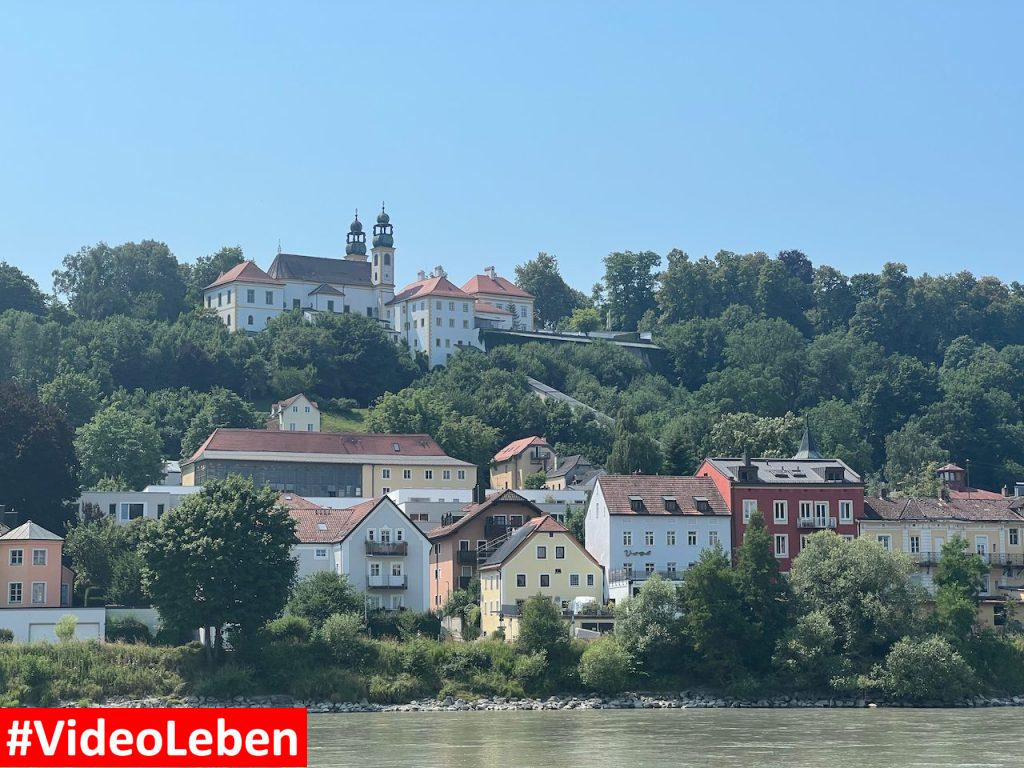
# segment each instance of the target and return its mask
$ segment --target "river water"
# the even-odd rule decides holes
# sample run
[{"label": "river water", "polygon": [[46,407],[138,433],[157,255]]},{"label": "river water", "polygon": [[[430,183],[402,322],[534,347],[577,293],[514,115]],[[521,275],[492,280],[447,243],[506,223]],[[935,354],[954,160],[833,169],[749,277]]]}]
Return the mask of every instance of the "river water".
[{"label": "river water", "polygon": [[709,709],[695,710],[390,713],[311,715],[309,719],[310,767],[325,768],[356,766],[367,768],[670,768],[705,766],[736,768],[801,768],[807,766],[871,768],[878,766],[1019,766],[1024,758],[1024,708],[922,710],[924,709]]}]

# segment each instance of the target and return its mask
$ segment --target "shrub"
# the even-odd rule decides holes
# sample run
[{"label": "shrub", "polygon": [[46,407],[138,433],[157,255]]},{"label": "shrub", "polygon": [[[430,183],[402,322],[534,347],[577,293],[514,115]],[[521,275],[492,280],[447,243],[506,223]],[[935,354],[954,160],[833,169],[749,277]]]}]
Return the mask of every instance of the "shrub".
[{"label": "shrub", "polygon": [[587,688],[604,693],[614,693],[624,690],[630,683],[632,676],[632,656],[612,637],[604,637],[588,645],[583,653],[578,667],[580,680]]},{"label": "shrub", "polygon": [[253,673],[247,668],[229,662],[198,681],[194,690],[197,695],[224,700],[240,696],[251,695],[257,691],[257,685]]},{"label": "shrub", "polygon": [[60,642],[69,642],[74,639],[78,620],[77,616],[70,614],[66,614],[56,621],[54,630],[57,637]]},{"label": "shrub", "polygon": [[561,612],[550,599],[538,594],[526,600],[522,608],[517,643],[522,650],[529,652],[544,652],[553,663],[557,663],[568,646],[569,640],[568,624],[563,620]]},{"label": "shrub", "polygon": [[521,656],[515,660],[513,677],[526,691],[539,692],[547,689],[549,682],[549,673],[547,655],[544,650]]},{"label": "shrub", "polygon": [[107,642],[138,643],[152,643],[152,636],[148,625],[131,616],[120,618],[113,618],[106,622],[105,635]]},{"label": "shrub", "polygon": [[431,695],[435,690],[423,681],[407,673],[403,673],[395,677],[380,675],[374,675],[371,679],[369,685],[369,700],[376,703],[404,703],[413,699]]},{"label": "shrub", "polygon": [[318,668],[291,680],[286,691],[299,699],[308,700],[339,702],[348,702],[361,700],[368,696],[367,687],[359,676],[347,670],[333,666]]},{"label": "shrub", "polygon": [[798,618],[796,625],[780,640],[775,662],[776,666],[792,681],[795,688],[803,690],[826,690],[836,678],[848,672],[848,664],[835,651],[837,634],[827,615],[820,611],[812,611]]},{"label": "shrub", "polygon": [[974,672],[960,653],[944,637],[933,636],[923,639],[903,638],[893,646],[882,665],[875,670],[875,683],[891,696],[916,702],[927,701],[949,702],[959,699],[971,692],[976,684]]},{"label": "shrub", "polygon": [[12,643],[14,639],[14,634],[12,630],[7,628],[0,628],[0,643]]},{"label": "shrub", "polygon": [[335,614],[328,617],[320,631],[319,637],[335,659],[340,662],[357,662],[363,660],[368,654],[368,644],[365,637],[362,617],[357,614],[349,613],[345,614]]},{"label": "shrub", "polygon": [[363,596],[352,587],[347,577],[330,572],[322,571],[300,580],[295,586],[287,606],[288,613],[308,619],[314,629],[320,628],[331,614],[362,613],[364,606]]},{"label": "shrub", "polygon": [[309,619],[295,615],[287,615],[269,622],[265,627],[264,631],[266,638],[272,642],[291,644],[302,644],[308,641],[311,635],[312,629]]}]

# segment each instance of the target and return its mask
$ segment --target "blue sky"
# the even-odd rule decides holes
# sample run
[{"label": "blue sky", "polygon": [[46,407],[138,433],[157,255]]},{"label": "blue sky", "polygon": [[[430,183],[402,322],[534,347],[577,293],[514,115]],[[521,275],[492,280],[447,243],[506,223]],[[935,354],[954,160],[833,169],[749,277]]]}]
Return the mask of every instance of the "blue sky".
[{"label": "blue sky", "polygon": [[235,244],[266,268],[280,241],[289,252],[340,256],[355,206],[370,220],[385,199],[395,227],[399,283],[413,278],[416,270],[442,264],[457,281],[493,263],[504,274],[541,249],[557,255],[569,282],[587,291],[602,273],[601,257],[611,250],[682,248],[691,254],[796,248],[849,273],[876,270],[887,260],[904,261],[914,273],[971,270],[1020,281],[1024,250],[1024,46],[1024,3],[641,3],[164,3],[5,4],[0,39],[0,255],[51,288],[50,274],[65,254],[98,241],[163,239],[183,261]]}]

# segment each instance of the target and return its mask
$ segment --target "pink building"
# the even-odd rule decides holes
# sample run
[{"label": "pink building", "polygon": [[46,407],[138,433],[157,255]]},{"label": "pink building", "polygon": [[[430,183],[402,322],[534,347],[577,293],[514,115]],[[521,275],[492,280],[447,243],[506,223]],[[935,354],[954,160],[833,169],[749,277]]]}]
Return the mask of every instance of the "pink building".
[{"label": "pink building", "polygon": [[70,607],[74,580],[74,571],[62,565],[64,539],[32,522],[28,521],[0,536],[0,608],[49,608]]}]

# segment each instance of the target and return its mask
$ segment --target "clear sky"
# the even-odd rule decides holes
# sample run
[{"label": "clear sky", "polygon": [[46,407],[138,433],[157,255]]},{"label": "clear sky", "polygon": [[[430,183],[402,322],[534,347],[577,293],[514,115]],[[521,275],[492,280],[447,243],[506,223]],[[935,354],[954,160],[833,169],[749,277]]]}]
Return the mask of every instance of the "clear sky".
[{"label": "clear sky", "polygon": [[568,281],[586,291],[602,275],[601,259],[608,251],[680,248],[695,256],[718,252],[798,248],[849,273],[876,270],[887,260],[904,261],[914,273],[971,270],[1024,281],[1024,2],[613,3],[590,2],[425,3],[6,3],[0,25],[0,257],[31,273],[47,291],[62,256],[86,244],[155,238],[165,241],[182,261],[237,243],[265,269],[280,242],[288,252],[340,256],[354,207],[369,221],[385,199],[395,227],[399,283],[439,263],[459,282],[492,263],[504,274],[542,249],[558,256]]}]

